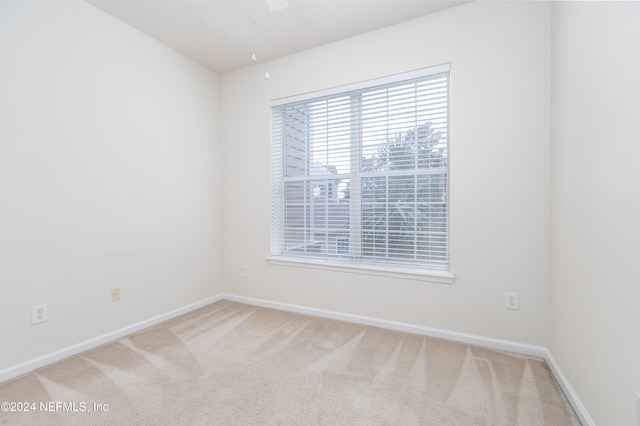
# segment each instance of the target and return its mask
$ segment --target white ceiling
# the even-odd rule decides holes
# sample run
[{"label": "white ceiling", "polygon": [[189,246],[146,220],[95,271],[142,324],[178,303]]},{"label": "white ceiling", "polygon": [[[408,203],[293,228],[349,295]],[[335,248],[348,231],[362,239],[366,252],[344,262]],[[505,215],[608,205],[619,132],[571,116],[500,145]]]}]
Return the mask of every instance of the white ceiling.
[{"label": "white ceiling", "polygon": [[282,10],[270,12],[264,0],[84,0],[136,28],[213,70],[222,73],[253,64],[251,57],[254,52],[260,62],[311,48],[415,18],[460,4],[466,1],[404,0],[288,0],[289,6]]}]

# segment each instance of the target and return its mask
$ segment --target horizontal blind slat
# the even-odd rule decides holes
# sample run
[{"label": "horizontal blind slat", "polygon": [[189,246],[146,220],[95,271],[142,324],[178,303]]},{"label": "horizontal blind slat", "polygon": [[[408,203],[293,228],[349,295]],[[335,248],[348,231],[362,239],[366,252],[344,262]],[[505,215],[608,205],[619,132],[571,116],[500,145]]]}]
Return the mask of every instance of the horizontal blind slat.
[{"label": "horizontal blind slat", "polygon": [[[440,270],[448,270],[448,71],[371,87],[360,87],[355,90],[273,106],[272,207],[272,254],[327,259],[343,258],[362,262],[424,267]],[[359,227],[352,227],[353,219],[358,219]]]}]

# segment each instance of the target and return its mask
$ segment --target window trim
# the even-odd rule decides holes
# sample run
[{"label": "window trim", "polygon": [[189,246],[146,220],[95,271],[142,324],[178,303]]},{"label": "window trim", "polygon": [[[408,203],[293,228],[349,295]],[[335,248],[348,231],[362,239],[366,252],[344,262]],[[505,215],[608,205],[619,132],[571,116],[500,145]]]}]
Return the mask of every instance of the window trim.
[{"label": "window trim", "polygon": [[407,267],[388,264],[359,262],[339,261],[327,259],[282,256],[272,255],[266,258],[267,263],[275,265],[333,271],[398,278],[446,284],[453,284],[455,278],[455,274],[446,271],[442,271]]},{"label": "window trim", "polygon": [[270,108],[282,105],[306,100],[318,97],[329,96],[340,94],[344,92],[360,90],[375,86],[394,83],[421,77],[427,75],[445,72],[450,72],[451,67],[450,63],[446,63],[429,67],[383,77],[335,87],[281,98],[277,98],[270,101]]},{"label": "window trim", "polygon": [[[388,262],[364,261],[360,259],[356,262],[348,259],[338,260],[334,258],[326,258],[298,256],[288,256],[284,254],[270,254],[265,260],[270,264],[284,266],[336,271],[351,273],[390,277],[449,284],[454,282],[455,276],[451,271],[451,260],[450,256],[451,242],[450,227],[449,223],[451,213],[449,205],[447,212],[448,270],[429,269],[429,266],[395,264]],[[386,84],[391,84],[425,76],[451,71],[451,63],[443,64],[365,81],[297,95],[274,99],[270,103],[270,109],[282,105],[304,101],[318,97],[330,96]],[[273,197],[278,195],[271,190],[272,215],[273,213]],[[447,185],[447,198],[449,199],[450,185]],[[449,180],[450,170],[448,165],[447,172],[447,180]],[[450,136],[450,128],[447,124],[448,133]],[[269,244],[272,248],[273,239]],[[450,119],[450,110],[447,118]]]}]

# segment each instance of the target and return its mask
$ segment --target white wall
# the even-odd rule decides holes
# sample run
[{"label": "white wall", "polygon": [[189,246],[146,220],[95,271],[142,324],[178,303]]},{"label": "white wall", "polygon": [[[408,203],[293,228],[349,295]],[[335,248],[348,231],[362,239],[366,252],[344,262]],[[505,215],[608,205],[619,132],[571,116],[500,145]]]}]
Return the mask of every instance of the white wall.
[{"label": "white wall", "polygon": [[550,350],[597,425],[637,425],[636,394],[640,389],[640,218],[640,3],[580,2],[565,2],[553,5],[553,50],[552,205]]},{"label": "white wall", "polygon": [[[0,5],[0,311],[0,369],[8,367],[220,293],[220,233],[218,76],[80,0],[1,0]],[[50,322],[31,326],[31,305],[48,303]],[[110,302],[110,287],[122,288],[122,302]]]},{"label": "white wall", "polygon": [[[549,258],[550,46],[551,6],[547,3],[484,2],[467,4],[402,24],[276,60],[268,64],[271,80],[263,79],[267,64],[260,64],[221,76],[223,173],[224,279],[227,293],[385,319],[537,345],[546,345],[548,306]],[[269,100],[440,64],[451,61],[451,266],[457,277],[453,285],[272,265],[264,262],[269,253],[270,207],[270,121]],[[517,311],[504,310],[504,292],[519,292],[521,309]],[[249,277],[242,277],[242,264],[249,265]]]}]

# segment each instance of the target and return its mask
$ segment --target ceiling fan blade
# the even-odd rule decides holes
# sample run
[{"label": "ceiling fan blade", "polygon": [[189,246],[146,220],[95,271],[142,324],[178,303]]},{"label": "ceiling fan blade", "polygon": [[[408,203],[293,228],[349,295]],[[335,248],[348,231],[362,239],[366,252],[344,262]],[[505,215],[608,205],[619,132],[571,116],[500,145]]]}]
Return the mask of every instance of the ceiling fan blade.
[{"label": "ceiling fan blade", "polygon": [[271,12],[279,11],[284,9],[289,6],[288,5],[288,0],[265,0],[266,3],[268,8]]}]

